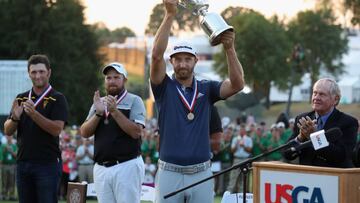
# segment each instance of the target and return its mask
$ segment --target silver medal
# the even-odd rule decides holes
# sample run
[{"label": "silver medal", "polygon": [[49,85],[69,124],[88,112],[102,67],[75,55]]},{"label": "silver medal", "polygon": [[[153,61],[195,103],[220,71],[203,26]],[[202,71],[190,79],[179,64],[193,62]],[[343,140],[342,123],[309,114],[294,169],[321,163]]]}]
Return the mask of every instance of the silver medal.
[{"label": "silver medal", "polygon": [[107,119],[105,119],[104,122],[105,125],[109,124],[109,120]]}]

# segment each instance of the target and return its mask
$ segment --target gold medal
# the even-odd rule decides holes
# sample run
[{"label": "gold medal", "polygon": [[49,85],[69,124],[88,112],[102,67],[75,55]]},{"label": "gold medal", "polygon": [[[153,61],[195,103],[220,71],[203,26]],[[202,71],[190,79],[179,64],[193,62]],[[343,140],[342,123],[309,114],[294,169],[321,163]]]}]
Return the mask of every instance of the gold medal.
[{"label": "gold medal", "polygon": [[192,120],[194,119],[194,114],[191,112],[190,111],[187,115],[187,119],[191,121]]}]

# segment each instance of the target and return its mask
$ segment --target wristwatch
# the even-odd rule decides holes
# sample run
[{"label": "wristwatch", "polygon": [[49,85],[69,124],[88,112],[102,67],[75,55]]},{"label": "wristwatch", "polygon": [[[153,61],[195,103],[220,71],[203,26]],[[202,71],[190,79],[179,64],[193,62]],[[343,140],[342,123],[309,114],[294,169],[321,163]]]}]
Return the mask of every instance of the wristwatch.
[{"label": "wristwatch", "polygon": [[20,121],[19,119],[15,119],[12,115],[10,118],[13,122],[17,122],[16,123]]},{"label": "wristwatch", "polygon": [[103,116],[103,115],[96,113],[95,115],[100,118],[104,117]]}]

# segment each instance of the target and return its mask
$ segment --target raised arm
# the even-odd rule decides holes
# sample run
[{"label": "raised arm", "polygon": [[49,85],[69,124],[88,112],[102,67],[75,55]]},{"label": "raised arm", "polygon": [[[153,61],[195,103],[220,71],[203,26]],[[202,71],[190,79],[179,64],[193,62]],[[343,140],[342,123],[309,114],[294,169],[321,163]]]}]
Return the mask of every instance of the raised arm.
[{"label": "raised arm", "polygon": [[171,27],[176,14],[178,0],[162,0],[165,8],[165,16],[155,36],[152,53],[150,69],[150,79],[152,83],[156,85],[161,83],[165,77],[166,71],[166,64],[164,60],[164,53],[167,47],[170,34]]},{"label": "raised arm", "polygon": [[225,79],[222,84],[220,90],[220,94],[221,98],[227,98],[235,94],[243,89],[245,84],[244,75],[243,69],[237,57],[236,51],[234,46],[235,34],[234,32],[230,31],[226,31],[226,32],[222,34],[221,39],[226,55],[228,67],[228,73],[229,79]]}]

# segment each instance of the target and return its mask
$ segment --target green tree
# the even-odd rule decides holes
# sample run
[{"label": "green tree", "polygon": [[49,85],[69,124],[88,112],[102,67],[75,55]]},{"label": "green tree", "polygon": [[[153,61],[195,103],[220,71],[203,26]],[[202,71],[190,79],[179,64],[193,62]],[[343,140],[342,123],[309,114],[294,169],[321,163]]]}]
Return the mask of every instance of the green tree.
[{"label": "green tree", "polygon": [[345,3],[345,7],[350,9],[353,14],[352,20],[351,21],[353,25],[360,25],[360,0],[345,0],[344,3]]},{"label": "green tree", "polygon": [[244,111],[249,108],[258,105],[260,102],[258,98],[262,95],[257,95],[253,92],[246,94],[242,92],[240,93],[235,95],[225,100],[225,104],[230,108],[233,109],[237,109],[240,111]]},{"label": "green tree", "polygon": [[93,92],[97,89],[100,84],[99,75],[100,75],[101,59],[97,54],[98,46],[97,39],[89,26],[84,24],[83,7],[77,0],[63,0],[59,1],[43,0],[22,0],[10,1],[0,1],[0,22],[1,26],[0,31],[0,57],[3,59],[27,59],[30,55],[40,53],[48,55],[51,62],[52,72],[51,83],[54,88],[64,93],[67,98],[70,109],[69,123],[76,123],[78,124],[84,120],[92,101]]},{"label": "green tree", "polygon": [[132,37],[136,36],[134,32],[131,29],[127,27],[120,27],[122,28],[117,28],[111,32],[112,37],[113,41],[112,39],[113,42],[117,42],[121,43],[125,41],[126,37]]},{"label": "green tree", "polygon": [[111,32],[106,26],[104,23],[96,23],[92,25],[93,32],[94,32],[98,39],[99,44],[102,45],[106,45],[110,43],[111,42],[110,37],[111,39]]},{"label": "green tree", "polygon": [[[265,106],[270,107],[269,95],[272,81],[276,85],[280,86],[284,88],[287,87],[286,79],[289,77],[290,71],[289,65],[286,60],[291,52],[291,46],[287,37],[285,30],[280,22],[275,17],[269,21],[261,14],[252,10],[236,7],[238,8],[229,8],[222,12],[222,16],[234,27],[236,35],[235,48],[240,61],[243,67],[247,84],[250,85],[254,93],[258,100],[265,98]],[[215,70],[223,77],[227,75],[227,67],[224,52],[214,55],[215,65]]]},{"label": "green tree", "polygon": [[[188,10],[180,6],[178,6],[178,12],[176,16],[174,25],[171,34],[173,35],[178,33],[181,31],[195,31],[195,30],[200,28],[199,23],[199,17],[195,16]],[[152,11],[149,22],[145,31],[145,34],[155,35],[155,34],[159,27],[165,15],[165,11],[162,3],[160,3],[155,6]]]},{"label": "green tree", "polygon": [[340,25],[335,24],[335,19],[330,9],[321,9],[316,11],[308,11],[300,12],[294,20],[289,23],[288,28],[289,28],[288,33],[294,43],[298,43],[302,45],[305,51],[305,58],[303,66],[306,70],[302,70],[311,74],[311,87],[318,78],[320,73],[320,69],[322,68],[335,75],[340,74],[343,70],[343,65],[341,61],[343,54],[347,52],[348,48],[347,43],[347,39]]},{"label": "green tree", "polygon": [[96,35],[99,40],[100,45],[106,45],[113,42],[123,43],[125,41],[126,37],[131,37],[136,36],[135,34],[130,28],[126,27],[116,28],[115,30],[111,31],[101,23],[98,23],[92,26]]},{"label": "green tree", "polygon": [[225,9],[225,10],[221,12],[221,14],[224,18],[225,19],[230,19],[235,16],[237,16],[243,13],[247,13],[254,12],[254,10],[248,8],[240,7],[233,7],[231,6]]}]

